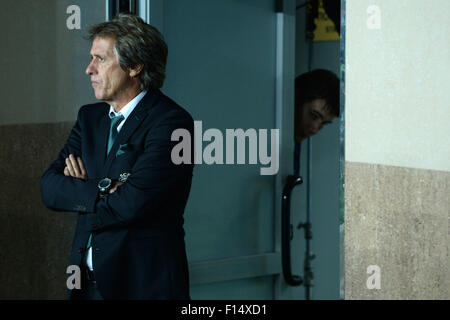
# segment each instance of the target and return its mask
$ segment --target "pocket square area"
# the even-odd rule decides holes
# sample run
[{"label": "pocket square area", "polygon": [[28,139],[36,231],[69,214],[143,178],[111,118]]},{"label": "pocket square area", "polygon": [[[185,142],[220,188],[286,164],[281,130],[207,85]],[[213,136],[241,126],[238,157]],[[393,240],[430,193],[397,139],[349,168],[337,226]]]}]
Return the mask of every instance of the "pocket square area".
[{"label": "pocket square area", "polygon": [[125,151],[121,149],[119,149],[116,153],[116,157],[121,155],[125,153]]},{"label": "pocket square area", "polygon": [[128,151],[130,149],[128,145],[129,144],[121,144],[118,149],[116,153],[116,157],[121,155]]},{"label": "pocket square area", "polygon": [[130,146],[127,144],[120,144],[119,147],[120,150],[124,150],[128,148]]}]

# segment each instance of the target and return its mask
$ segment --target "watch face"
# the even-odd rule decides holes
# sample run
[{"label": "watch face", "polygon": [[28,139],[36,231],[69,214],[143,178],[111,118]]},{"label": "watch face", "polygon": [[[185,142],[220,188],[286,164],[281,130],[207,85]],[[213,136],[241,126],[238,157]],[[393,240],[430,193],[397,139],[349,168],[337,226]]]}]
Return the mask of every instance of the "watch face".
[{"label": "watch face", "polygon": [[106,188],[110,185],[111,181],[110,179],[106,178],[104,179],[102,179],[99,183],[99,187],[102,188]]}]

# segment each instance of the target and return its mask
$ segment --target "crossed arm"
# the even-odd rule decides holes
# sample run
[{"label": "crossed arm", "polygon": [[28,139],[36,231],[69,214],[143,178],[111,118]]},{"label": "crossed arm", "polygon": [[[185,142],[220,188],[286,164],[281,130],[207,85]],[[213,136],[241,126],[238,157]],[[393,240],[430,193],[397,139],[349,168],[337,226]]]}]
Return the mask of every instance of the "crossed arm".
[{"label": "crossed arm", "polygon": [[[70,176],[76,178],[78,178],[84,180],[88,180],[88,178],[86,170],[83,162],[81,158],[80,157],[76,157],[72,154],[70,154],[68,158],[65,159],[66,166],[63,171],[65,176]],[[112,183],[111,187],[109,190],[109,194],[110,194],[114,193],[119,186],[123,184],[123,182],[118,181],[114,180]]]},{"label": "crossed arm", "polygon": [[137,220],[150,220],[154,216],[160,215],[161,210],[167,210],[168,202],[173,205],[169,208],[174,212],[182,212],[180,206],[184,207],[191,183],[193,165],[175,165],[171,159],[171,152],[177,142],[171,140],[171,133],[178,128],[187,128],[193,134],[193,121],[191,117],[176,109],[166,113],[152,128],[151,133],[147,131],[143,152],[136,160],[132,169],[132,174],[125,183],[113,181],[107,198],[101,201],[97,186],[99,181],[99,177],[89,177],[85,165],[80,157],[81,151],[81,137],[83,121],[85,114],[83,107],[79,113],[77,121],[63,149],[57,158],[42,176],[41,181],[42,198],[45,205],[52,210],[78,212],[86,215],[87,224],[91,226],[91,231],[100,231],[108,228],[124,226]]}]

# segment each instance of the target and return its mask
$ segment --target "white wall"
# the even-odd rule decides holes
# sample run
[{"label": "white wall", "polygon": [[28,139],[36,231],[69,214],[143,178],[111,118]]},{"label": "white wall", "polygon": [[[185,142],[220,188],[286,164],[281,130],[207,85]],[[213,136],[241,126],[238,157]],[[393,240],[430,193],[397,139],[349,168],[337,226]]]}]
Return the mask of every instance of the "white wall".
[{"label": "white wall", "polygon": [[[450,1],[446,0],[425,1],[421,0],[347,0],[346,67],[345,157],[347,161],[450,171],[450,148],[449,144],[450,130],[450,21],[449,17]],[[379,30],[367,28],[367,21],[371,15],[366,12],[370,5],[376,5],[379,9],[381,22]]]}]

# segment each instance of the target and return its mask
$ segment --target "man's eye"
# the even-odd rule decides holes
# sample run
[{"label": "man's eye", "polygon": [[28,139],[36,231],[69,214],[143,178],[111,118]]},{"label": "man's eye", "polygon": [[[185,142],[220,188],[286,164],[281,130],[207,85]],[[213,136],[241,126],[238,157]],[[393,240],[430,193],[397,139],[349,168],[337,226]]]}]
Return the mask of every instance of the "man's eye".
[{"label": "man's eye", "polygon": [[101,57],[97,56],[91,56],[90,59],[91,57],[91,61],[96,59],[100,62],[103,62],[105,59]]}]

